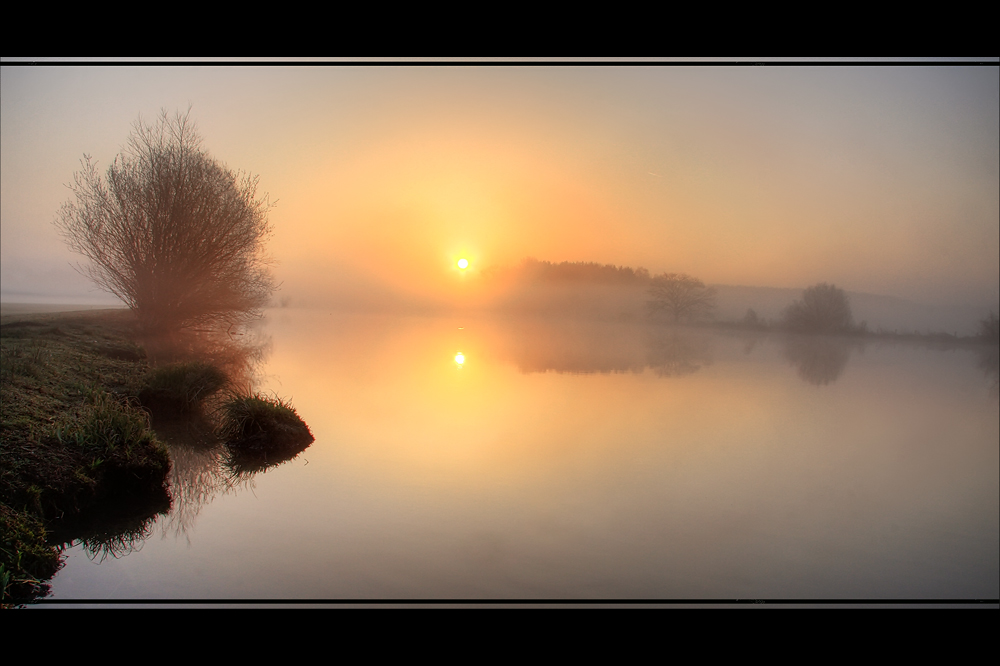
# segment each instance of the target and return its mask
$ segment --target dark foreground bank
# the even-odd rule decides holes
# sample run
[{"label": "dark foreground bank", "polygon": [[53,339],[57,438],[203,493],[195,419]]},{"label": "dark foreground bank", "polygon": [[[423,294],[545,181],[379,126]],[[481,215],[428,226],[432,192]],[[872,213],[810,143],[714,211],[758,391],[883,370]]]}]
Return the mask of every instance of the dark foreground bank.
[{"label": "dark foreground bank", "polygon": [[249,370],[258,353],[232,336],[215,331],[176,331],[156,337],[139,336],[136,319],[126,309],[82,312],[6,314],[0,317],[0,390],[0,586],[3,605],[25,604],[48,594],[48,580],[59,570],[64,545],[80,541],[97,551],[112,551],[136,535],[142,535],[158,515],[169,512],[171,504],[167,480],[171,464],[168,450],[151,426],[193,422],[207,427],[205,434],[227,448],[227,460],[235,476],[252,475],[295,455],[313,442],[312,434],[290,405],[279,398],[250,391]]},{"label": "dark foreground bank", "polygon": [[0,578],[4,604],[29,601],[47,593],[46,581],[61,567],[58,543],[87,535],[95,514],[114,515],[124,526],[167,510],[170,502],[165,483],[170,465],[169,455],[150,427],[148,414],[136,401],[148,368],[144,350],[130,340],[135,320],[126,310],[98,310],[85,312],[17,314],[0,317]]}]

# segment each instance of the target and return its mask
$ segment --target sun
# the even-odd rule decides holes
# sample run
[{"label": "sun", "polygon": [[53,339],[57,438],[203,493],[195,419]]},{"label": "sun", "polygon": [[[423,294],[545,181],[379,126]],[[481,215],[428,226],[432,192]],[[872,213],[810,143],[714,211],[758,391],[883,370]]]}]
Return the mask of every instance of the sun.
[{"label": "sun", "polygon": [[457,263],[458,268],[464,270],[469,267],[469,261],[465,258],[460,258]]}]

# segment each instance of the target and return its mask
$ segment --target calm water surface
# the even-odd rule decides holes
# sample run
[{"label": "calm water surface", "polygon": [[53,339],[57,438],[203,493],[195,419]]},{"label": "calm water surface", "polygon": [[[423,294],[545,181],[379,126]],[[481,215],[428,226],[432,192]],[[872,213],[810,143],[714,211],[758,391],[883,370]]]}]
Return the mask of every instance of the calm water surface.
[{"label": "calm water surface", "polygon": [[749,598],[994,598],[1000,595],[1000,471],[996,366],[973,351],[807,340],[618,324],[358,315],[289,309],[272,311],[266,327],[273,344],[262,371],[261,387],[291,399],[317,440],[297,458],[258,474],[234,479],[221,468],[218,450],[174,445],[173,510],[148,527],[148,536],[114,549],[69,548],[66,567],[52,580],[53,598]]}]

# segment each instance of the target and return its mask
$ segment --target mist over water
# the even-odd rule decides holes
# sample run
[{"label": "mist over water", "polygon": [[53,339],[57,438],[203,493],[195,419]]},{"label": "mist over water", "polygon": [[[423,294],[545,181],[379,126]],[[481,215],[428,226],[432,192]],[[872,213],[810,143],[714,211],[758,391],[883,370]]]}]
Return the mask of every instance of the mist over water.
[{"label": "mist over water", "polygon": [[[791,597],[996,598],[1000,565],[997,347],[998,269],[1000,113],[996,67],[973,63],[848,66],[824,63],[761,67],[563,63],[433,66],[429,63],[206,67],[17,65],[5,58],[2,75],[1,313],[122,301],[97,294],[57,230],[78,229],[65,185],[92,156],[95,175],[114,165],[135,119],[186,113],[203,142],[205,174],[238,169],[257,224],[240,254],[232,239],[209,244],[206,229],[229,230],[211,205],[177,204],[181,220],[205,219],[173,237],[181,261],[146,272],[149,302],[174,316],[147,316],[143,346],[151,364],[209,360],[243,385],[290,400],[316,436],[306,448],[251,460],[225,454],[208,419],[160,419],[153,425],[172,450],[171,510],[105,539],[75,544],[53,584],[54,598],[586,598]],[[195,318],[227,324],[191,344],[157,334]],[[267,317],[257,330],[247,323],[266,303]],[[172,292],[198,297],[181,309]]]},{"label": "mist over water", "polygon": [[173,510],[157,522],[140,550],[96,563],[77,545],[53,583],[53,597],[178,598],[696,598],[968,598],[997,596],[1000,550],[996,368],[970,349],[944,350],[909,344],[863,344],[832,338],[714,331],[693,327],[532,317],[371,315],[290,307],[270,310],[265,330],[273,343],[259,373],[259,387],[290,397],[317,440],[297,457],[255,474],[234,477],[210,452],[190,444],[175,460]]}]

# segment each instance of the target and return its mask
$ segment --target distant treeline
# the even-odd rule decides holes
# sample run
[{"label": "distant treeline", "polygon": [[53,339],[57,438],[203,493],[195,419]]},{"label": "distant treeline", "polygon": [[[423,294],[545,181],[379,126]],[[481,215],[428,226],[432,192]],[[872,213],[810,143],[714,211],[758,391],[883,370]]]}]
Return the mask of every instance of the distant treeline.
[{"label": "distant treeline", "polygon": [[556,263],[528,258],[516,267],[504,269],[493,269],[496,274],[514,277],[519,280],[531,283],[585,283],[615,285],[644,285],[649,283],[651,279],[649,271],[643,267],[635,268],[590,262],[566,262]]},{"label": "distant treeline", "polygon": [[855,324],[849,293],[831,284],[819,283],[800,291],[801,297],[783,306],[780,312],[765,318],[749,306],[741,318],[733,312],[739,300],[753,301],[753,293],[779,291],[790,300],[795,291],[758,288],[726,287],[743,297],[729,304],[726,319],[719,319],[715,309],[718,289],[706,285],[695,277],[678,273],[665,273],[654,276],[646,269],[593,262],[554,262],[529,258],[513,266],[487,268],[482,277],[507,286],[506,295],[495,303],[496,307],[522,312],[622,321],[648,319],[760,330],[783,330],[803,334],[866,336],[886,338],[911,338],[923,340],[976,342],[996,345],[1000,339],[998,316],[992,312],[978,323],[978,332],[960,337],[957,333],[901,333],[877,327],[871,330],[865,320]]}]

